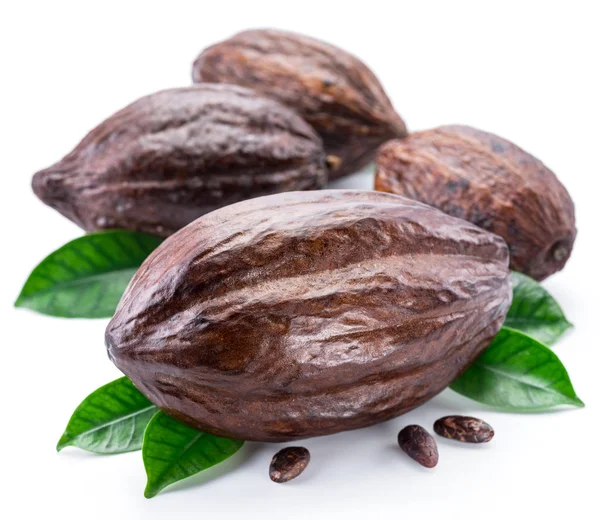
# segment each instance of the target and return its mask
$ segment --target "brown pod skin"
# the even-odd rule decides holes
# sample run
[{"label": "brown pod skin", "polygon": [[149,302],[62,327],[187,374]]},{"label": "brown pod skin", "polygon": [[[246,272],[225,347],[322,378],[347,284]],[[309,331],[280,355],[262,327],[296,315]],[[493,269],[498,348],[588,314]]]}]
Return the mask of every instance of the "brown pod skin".
[{"label": "brown pod skin", "polygon": [[399,194],[432,205],[451,215],[465,219],[503,237],[508,244],[511,256],[511,268],[538,280],[542,280],[563,267],[570,255],[576,235],[574,205],[566,190],[554,174],[541,162],[512,143],[494,135],[465,126],[445,126],[412,134],[407,139],[390,141],[383,146],[378,154],[375,190]]},{"label": "brown pod skin", "polygon": [[278,483],[285,483],[299,476],[305,469],[310,461],[310,453],[305,447],[287,447],[276,453],[271,462],[269,470],[269,475],[272,481]]},{"label": "brown pod skin", "polygon": [[446,416],[439,419],[434,423],[434,431],[439,435],[446,438],[469,443],[482,443],[489,442],[494,436],[494,431],[492,427],[483,420],[467,416],[453,415],[455,416]]},{"label": "brown pod skin", "polygon": [[409,425],[402,429],[398,435],[398,442],[401,449],[413,459],[423,466],[428,468],[432,468],[436,466],[439,458],[438,453],[437,444],[434,438],[422,427],[418,425]]},{"label": "brown pod skin", "polygon": [[109,357],[155,405],[186,424],[214,434],[256,441],[284,441],[363,427],[400,415],[432,398],[461,374],[490,342],[502,324],[511,300],[507,246],[500,237],[413,200],[373,191],[328,190],[279,194],[241,202],[205,215],[166,240],[144,262],[129,285],[105,333]]},{"label": "brown pod skin", "polygon": [[324,141],[326,153],[341,158],[340,167],[330,173],[330,178],[337,178],[360,169],[374,159],[378,146],[389,139],[404,137],[407,133],[405,124],[396,112],[377,78],[363,62],[339,48],[309,37],[284,31],[268,29],[244,31],[203,51],[194,62],[192,74],[194,82],[231,83],[253,88],[282,102],[298,111],[317,131]]},{"label": "brown pod skin", "polygon": [[33,190],[40,199],[89,232],[111,228],[118,228],[145,232],[160,236],[168,236],[207,212],[244,199],[285,191],[319,189],[327,183],[323,143],[314,130],[293,111],[273,100],[239,86],[203,84],[191,87],[166,90],[142,98],[118,112],[91,131],[71,153],[54,165],[37,173],[33,179]]}]

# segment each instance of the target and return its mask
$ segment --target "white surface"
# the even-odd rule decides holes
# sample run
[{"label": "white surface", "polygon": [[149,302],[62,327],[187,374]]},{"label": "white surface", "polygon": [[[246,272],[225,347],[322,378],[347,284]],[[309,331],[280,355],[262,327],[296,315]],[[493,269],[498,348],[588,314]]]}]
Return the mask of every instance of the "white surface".
[{"label": "white surface", "polygon": [[[1,8],[0,115],[2,221],[0,322],[2,326],[1,426],[1,518],[111,518],[115,519],[244,518],[525,518],[597,518],[599,373],[599,172],[600,120],[598,68],[599,35],[596,2],[389,2],[312,2],[140,2],[5,2]],[[540,158],[560,176],[576,203],[579,234],[573,256],[565,270],[545,283],[577,327],[555,347],[587,408],[534,415],[500,414],[447,391],[423,407],[403,417],[372,428],[301,442],[312,452],[312,461],[303,476],[286,485],[273,485],[266,475],[270,458],[280,446],[251,444],[223,466],[177,485],[150,501],[142,497],[145,479],[140,453],[99,457],[69,448],[58,455],[53,448],[75,406],[92,390],[120,375],[107,359],[103,345],[104,321],[59,320],[11,308],[27,273],[47,254],[82,231],[35,199],[29,187],[31,174],[62,157],[94,126],[126,104],[151,91],[190,83],[190,64],[202,48],[247,27],[272,26],[300,31],[325,39],[362,57],[376,72],[412,131],[451,122],[469,124],[511,139]],[[419,423],[430,429],[435,418],[448,413],[474,414],[488,420],[498,432],[490,445],[471,447],[439,439],[440,463],[432,472],[421,468],[397,449],[396,434],[404,424]],[[372,180],[368,174],[344,180],[345,186],[370,188]]]}]

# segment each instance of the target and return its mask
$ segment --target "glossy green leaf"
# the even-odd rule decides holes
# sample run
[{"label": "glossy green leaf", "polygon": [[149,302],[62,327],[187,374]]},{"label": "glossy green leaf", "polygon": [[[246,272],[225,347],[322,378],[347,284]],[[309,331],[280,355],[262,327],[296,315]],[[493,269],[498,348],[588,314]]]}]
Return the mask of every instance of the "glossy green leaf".
[{"label": "glossy green leaf", "polygon": [[58,451],[68,446],[75,446],[88,451],[105,454],[112,453],[119,453],[137,450],[141,449],[145,428],[158,409],[138,391],[128,378],[122,377],[98,389],[87,397],[77,408],[70,419],[65,432],[56,446]]},{"label": "glossy green leaf", "polygon": [[25,307],[41,313],[54,316],[74,318],[103,318],[112,316],[122,294],[131,278],[145,258],[160,244],[161,239],[145,234],[122,230],[113,230],[85,235],[68,243],[45,258],[31,273],[15,303],[16,307]]},{"label": "glossy green leaf", "polygon": [[490,345],[467,371],[450,386],[453,390],[476,401],[498,408],[515,411],[540,411],[559,405],[583,406],[583,402],[577,397],[565,368],[554,352],[533,338],[519,331],[503,327]]},{"label": "glossy green leaf", "polygon": [[146,429],[143,442],[142,453],[147,476],[147,484],[144,494],[146,498],[152,498],[169,485],[193,475],[219,463],[230,457],[242,447],[244,441],[215,436],[189,427],[165,414],[159,411],[151,420]]},{"label": "glossy green leaf", "polygon": [[507,327],[519,330],[548,345],[554,344],[572,325],[566,318],[558,303],[541,285],[534,280],[520,273],[512,272],[513,300],[504,324]]}]

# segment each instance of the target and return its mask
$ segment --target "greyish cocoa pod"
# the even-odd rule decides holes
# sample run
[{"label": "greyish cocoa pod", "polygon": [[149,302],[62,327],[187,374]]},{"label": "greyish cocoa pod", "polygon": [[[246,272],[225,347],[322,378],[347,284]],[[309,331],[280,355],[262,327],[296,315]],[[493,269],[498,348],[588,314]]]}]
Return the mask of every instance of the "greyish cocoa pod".
[{"label": "greyish cocoa pod", "polygon": [[377,78],[363,62],[339,48],[306,36],[278,30],[247,30],[212,46],[202,52],[194,62],[192,74],[195,82],[231,83],[253,88],[282,102],[298,111],[317,131],[324,141],[326,152],[341,159],[340,167],[330,173],[330,178],[340,177],[358,170],[373,160],[378,146],[387,140],[407,136],[405,124],[396,112]]},{"label": "greyish cocoa pod", "polygon": [[563,268],[570,255],[576,235],[574,205],[567,191],[554,174],[541,162],[509,141],[488,133],[466,126],[444,126],[438,128],[412,134],[407,139],[391,141],[382,146],[378,156],[375,184],[376,190],[398,194],[432,205],[453,216],[462,218],[503,237],[508,244],[511,257],[511,268],[540,280]]},{"label": "greyish cocoa pod", "polygon": [[311,127],[294,112],[276,101],[245,88],[229,85],[202,84],[196,86],[162,91],[142,98],[118,112],[91,131],[71,153],[54,165],[37,173],[33,179],[33,189],[40,199],[89,232],[110,228],[123,228],[167,237],[208,211],[245,199],[285,191],[318,189],[326,185],[327,175],[322,141]]},{"label": "greyish cocoa pod", "polygon": [[149,256],[132,280],[105,332],[109,357],[155,405],[184,423],[214,434],[259,441],[282,441],[363,427],[401,414],[429,400],[462,373],[492,340],[503,322],[511,300],[507,246],[501,238],[471,224],[409,199],[370,191],[330,190],[288,193],[243,201],[203,216],[169,238]]}]

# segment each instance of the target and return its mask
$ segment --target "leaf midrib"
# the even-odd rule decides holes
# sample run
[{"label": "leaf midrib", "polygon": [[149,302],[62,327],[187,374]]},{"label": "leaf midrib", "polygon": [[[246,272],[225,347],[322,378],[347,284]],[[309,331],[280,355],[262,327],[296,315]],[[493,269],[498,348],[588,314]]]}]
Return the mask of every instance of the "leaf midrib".
[{"label": "leaf midrib", "polygon": [[564,398],[569,400],[569,402],[579,402],[578,399],[570,397],[550,387],[546,386],[542,386],[533,384],[534,383],[525,382],[517,377],[501,370],[502,369],[495,368],[488,365],[485,365],[480,362],[476,362],[474,366],[479,366],[483,370],[487,370],[493,373],[501,375],[511,380],[517,381],[519,383],[526,386],[530,386],[537,389],[544,391],[551,394],[556,394],[561,396]]},{"label": "leaf midrib", "polygon": [[158,479],[162,480],[170,471],[183,457],[191,448],[205,433],[203,432],[198,432],[194,437],[183,449],[179,454],[178,459],[171,462],[167,466],[164,471],[159,472],[153,480],[155,482],[152,487],[154,489],[158,488],[160,490],[167,486],[160,487],[155,483]]},{"label": "leaf midrib", "polygon": [[116,276],[116,275],[124,273],[128,271],[133,271],[132,275],[138,270],[140,265],[111,271],[106,271],[102,273],[85,276],[81,278],[70,280],[66,282],[59,282],[47,288],[35,291],[27,295],[21,295],[17,300],[17,304],[37,296],[41,296],[50,293],[67,288],[71,288],[103,278]]},{"label": "leaf midrib", "polygon": [[144,408],[120,417],[99,425],[84,432],[79,433],[71,437],[64,446],[76,439],[96,432],[109,427],[120,422],[136,416],[148,411],[152,409],[156,409],[156,406],[151,405]]},{"label": "leaf midrib", "polygon": [[529,323],[540,324],[538,323],[547,324],[565,324],[572,325],[566,319],[561,317],[543,318],[537,318],[515,317],[508,315],[507,316],[504,322]]}]

